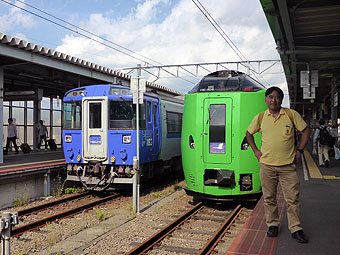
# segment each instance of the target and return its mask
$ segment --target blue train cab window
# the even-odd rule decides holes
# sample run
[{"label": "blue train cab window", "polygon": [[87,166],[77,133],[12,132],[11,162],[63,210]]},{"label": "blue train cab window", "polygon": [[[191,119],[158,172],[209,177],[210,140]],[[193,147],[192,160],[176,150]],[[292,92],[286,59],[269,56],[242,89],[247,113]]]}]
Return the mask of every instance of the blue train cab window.
[{"label": "blue train cab window", "polygon": [[[109,117],[109,129],[136,129],[136,105],[132,104],[132,100],[121,99],[123,100],[110,100]],[[146,125],[145,108],[145,104],[139,106],[139,125],[140,129],[145,129]]]},{"label": "blue train cab window", "polygon": [[153,114],[153,117],[154,127],[157,127],[158,126],[157,119],[157,105],[154,104],[153,107],[153,112],[152,110]]},{"label": "blue train cab window", "polygon": [[73,101],[71,102],[64,102],[63,107],[63,119],[64,117],[63,125],[63,129],[81,129],[82,121],[81,117],[82,115],[82,105],[81,101]]},{"label": "blue train cab window", "polygon": [[101,128],[101,115],[102,117],[101,108],[101,103],[89,103],[89,128]]},{"label": "blue train cab window", "polygon": [[147,122],[151,122],[151,102],[147,101]]},{"label": "blue train cab window", "polygon": [[222,104],[212,104],[210,105],[209,116],[209,148],[210,153],[217,154],[224,154],[225,152],[225,137],[226,129],[225,125],[226,121],[226,105]]}]

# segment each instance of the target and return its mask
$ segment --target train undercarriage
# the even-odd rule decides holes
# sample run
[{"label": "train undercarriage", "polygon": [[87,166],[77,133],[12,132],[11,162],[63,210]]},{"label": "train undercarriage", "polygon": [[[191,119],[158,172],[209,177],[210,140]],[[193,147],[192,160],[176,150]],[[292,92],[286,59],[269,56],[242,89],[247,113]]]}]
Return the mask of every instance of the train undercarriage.
[{"label": "train undercarriage", "polygon": [[[86,190],[105,190],[116,187],[114,185],[127,184],[133,184],[134,179],[133,177],[136,172],[136,166],[130,165],[109,165],[98,162],[91,161],[87,164],[67,164],[67,180],[69,181],[80,182]],[[176,158],[168,161],[156,161],[140,165],[141,182],[147,181],[155,177],[181,170],[181,157]]]}]

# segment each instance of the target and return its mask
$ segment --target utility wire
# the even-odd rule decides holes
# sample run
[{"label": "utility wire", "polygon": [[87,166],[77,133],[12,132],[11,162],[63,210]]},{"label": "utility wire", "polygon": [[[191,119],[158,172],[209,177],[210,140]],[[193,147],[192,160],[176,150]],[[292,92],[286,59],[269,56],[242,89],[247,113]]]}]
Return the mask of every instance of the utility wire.
[{"label": "utility wire", "polygon": [[[154,62],[160,65],[162,65],[162,63],[142,55],[127,48],[105,38],[91,32],[78,26],[73,24],[58,17],[47,12],[29,4],[21,0],[17,0],[17,2],[19,2],[28,6],[31,8],[43,13],[55,19],[65,23],[69,25],[87,33],[98,38],[102,39],[102,40],[110,43],[127,51],[134,54],[146,59],[152,62]],[[184,68],[181,67],[182,69],[190,74],[192,74],[192,73]],[[152,64],[145,61],[145,64]],[[194,74],[193,77],[195,77]]]},{"label": "utility wire", "polygon": [[103,37],[97,35],[89,31],[71,23],[60,18],[47,12],[29,4],[25,2],[20,0],[16,0],[16,1],[26,5],[33,9],[34,9],[47,15],[54,18],[54,19],[58,20],[78,29],[87,33],[91,35],[101,39],[123,49],[131,53],[132,53],[156,63],[160,64],[162,64],[158,62],[142,55],[135,52],[125,47],[111,41]]},{"label": "utility wire", "polygon": [[[220,26],[216,21],[210,14],[208,11],[202,4],[199,0],[195,0],[197,1],[197,3],[193,0],[192,1],[201,12],[215,29],[222,37],[230,47],[242,61],[250,62],[247,59],[238,48],[232,41]],[[253,68],[248,62],[248,69],[253,73],[256,78],[257,76],[249,67],[249,65]],[[270,85],[264,78],[260,75],[263,81]]]},{"label": "utility wire", "polygon": [[[85,34],[78,31],[79,30],[83,31],[87,33],[100,39],[115,45],[125,50],[149,60],[156,63],[161,64],[161,63],[141,55],[125,47],[119,45],[111,41],[97,35],[70,23],[55,16],[37,8],[22,1],[18,0],[17,1],[26,5],[45,14],[76,28],[77,29],[73,29],[54,21],[43,16],[28,10],[24,8],[12,3],[5,0],[0,0],[1,1],[12,6],[44,20],[54,24],[72,32],[80,35],[88,39],[98,43],[107,47],[120,53],[128,56],[149,65],[152,64],[142,59],[125,52],[121,50],[111,46],[103,42],[93,38]],[[168,71],[169,70],[162,69],[162,70],[171,75],[193,84],[193,82],[175,75]],[[182,68],[184,71],[191,73],[183,68]]]},{"label": "utility wire", "polygon": [[192,0],[192,1],[197,7],[201,12],[207,19],[215,29],[222,37],[225,41],[230,47],[237,55],[242,61],[247,61],[246,57],[243,55],[237,47],[228,36],[224,31],[219,25],[216,21],[210,14],[207,9],[203,6],[199,0],[195,0],[199,3],[194,2],[196,1],[194,0]]}]

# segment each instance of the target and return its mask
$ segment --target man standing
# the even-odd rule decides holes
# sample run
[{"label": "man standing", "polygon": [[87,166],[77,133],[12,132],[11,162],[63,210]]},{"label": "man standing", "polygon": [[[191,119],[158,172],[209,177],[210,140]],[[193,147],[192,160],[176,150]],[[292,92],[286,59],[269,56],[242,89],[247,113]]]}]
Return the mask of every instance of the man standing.
[{"label": "man standing", "polygon": [[45,146],[45,151],[47,151],[47,140],[48,132],[46,126],[44,125],[42,120],[40,120],[39,123],[38,134],[39,132],[39,141],[38,146],[36,150],[39,151],[40,151],[40,147],[43,140],[44,140]]},{"label": "man standing", "polygon": [[[279,219],[277,201],[276,199],[278,182],[280,182],[284,195],[287,206],[287,210],[288,226],[293,238],[300,243],[307,243],[308,241],[305,237],[301,226],[300,219],[299,184],[299,180],[296,171],[296,164],[299,160],[310,135],[310,130],[306,123],[296,111],[283,108],[281,106],[284,95],[281,89],[277,87],[270,87],[265,94],[265,102],[269,109],[255,116],[246,133],[246,137],[260,165],[260,177],[262,185],[262,190],[264,198],[264,208],[266,216],[266,223],[268,227],[267,234],[270,237],[277,237],[280,223]],[[262,146],[260,151],[257,147],[253,135],[257,132],[262,133]],[[299,144],[297,148],[295,146],[295,128],[303,133]]]},{"label": "man standing", "polygon": [[327,144],[320,140],[326,140],[324,139],[320,139],[322,135],[323,136],[326,136],[327,133],[331,138],[331,136],[326,125],[325,126],[326,123],[324,119],[320,119],[319,121],[320,127],[316,129],[314,135],[313,139],[314,149],[318,148],[318,152],[319,164],[320,167],[328,167],[329,165],[329,156],[328,152],[329,148],[328,144]]},{"label": "man standing", "polygon": [[16,152],[17,155],[19,153],[18,148],[16,143],[17,135],[17,130],[16,126],[13,122],[13,120],[12,118],[8,118],[8,128],[7,139],[6,148],[4,152],[4,155],[7,155],[10,144],[10,142],[12,142],[15,148]]}]

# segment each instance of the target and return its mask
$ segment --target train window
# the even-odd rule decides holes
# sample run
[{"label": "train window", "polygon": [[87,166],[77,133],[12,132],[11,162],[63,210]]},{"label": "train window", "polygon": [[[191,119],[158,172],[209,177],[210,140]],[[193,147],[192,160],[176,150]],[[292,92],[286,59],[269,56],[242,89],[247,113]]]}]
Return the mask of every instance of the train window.
[{"label": "train window", "polygon": [[[136,105],[132,104],[132,100],[128,100],[122,99],[124,100],[110,100],[109,107],[109,128],[112,129],[135,129],[136,127]],[[145,124],[145,108],[144,104],[139,106],[139,117],[140,129],[145,129],[146,125]]]},{"label": "train window", "polygon": [[63,123],[63,128],[66,129],[81,129],[81,125],[82,121],[81,118],[82,114],[82,110],[81,109],[82,105],[81,101],[74,101],[70,102],[64,102],[63,108],[64,106],[63,115],[64,120]]},{"label": "train window", "polygon": [[101,128],[101,115],[102,117],[101,108],[101,103],[89,103],[89,128]]},{"label": "train window", "polygon": [[265,88],[264,86],[252,78],[250,76],[240,72],[230,71],[217,71],[206,76],[188,92],[189,94],[193,93],[202,92],[208,92],[241,91],[257,91]]},{"label": "train window", "polygon": [[250,89],[252,90],[250,91],[256,91],[261,90],[266,88],[261,84],[255,80],[250,77],[246,76],[243,81],[241,86],[241,90]]},{"label": "train window", "polygon": [[226,105],[222,104],[212,104],[210,105],[209,114],[209,135],[210,153],[225,153],[225,146],[226,116]]},{"label": "train window", "polygon": [[147,122],[151,122],[151,102],[147,101]]},{"label": "train window", "polygon": [[153,117],[154,127],[157,127],[157,123],[158,125],[157,120],[157,106],[155,103],[153,106]]},{"label": "train window", "polygon": [[168,134],[181,133],[182,121],[182,115],[181,113],[169,112],[167,110],[166,114],[167,126],[167,130]]},{"label": "train window", "polygon": [[225,79],[227,78],[222,79],[218,77],[213,77],[206,80],[202,80],[199,87],[199,91],[202,92],[221,91],[235,91],[239,89],[239,81],[238,77],[232,77]]}]

